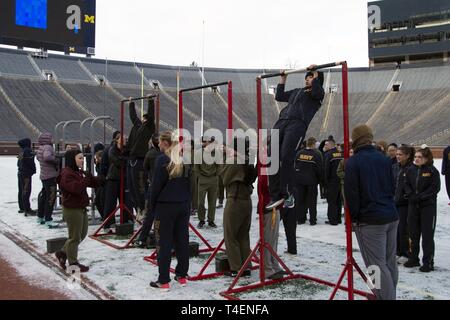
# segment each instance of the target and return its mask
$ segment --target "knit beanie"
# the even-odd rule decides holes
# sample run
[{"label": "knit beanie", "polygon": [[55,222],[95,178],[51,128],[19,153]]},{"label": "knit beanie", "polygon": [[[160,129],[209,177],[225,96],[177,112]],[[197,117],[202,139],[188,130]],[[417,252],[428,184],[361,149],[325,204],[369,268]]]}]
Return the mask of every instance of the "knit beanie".
[{"label": "knit beanie", "polygon": [[373,140],[373,133],[371,128],[364,124],[355,127],[352,132],[352,136],[353,144],[352,146],[354,150],[361,146],[371,144]]}]

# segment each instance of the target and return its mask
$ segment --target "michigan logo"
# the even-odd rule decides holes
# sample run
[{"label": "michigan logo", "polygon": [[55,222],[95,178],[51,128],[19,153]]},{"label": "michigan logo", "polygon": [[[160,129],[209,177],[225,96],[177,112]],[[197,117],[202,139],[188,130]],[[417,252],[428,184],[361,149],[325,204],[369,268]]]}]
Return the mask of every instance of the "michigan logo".
[{"label": "michigan logo", "polygon": [[85,23],[88,23],[95,24],[95,16],[93,16],[85,15]]}]

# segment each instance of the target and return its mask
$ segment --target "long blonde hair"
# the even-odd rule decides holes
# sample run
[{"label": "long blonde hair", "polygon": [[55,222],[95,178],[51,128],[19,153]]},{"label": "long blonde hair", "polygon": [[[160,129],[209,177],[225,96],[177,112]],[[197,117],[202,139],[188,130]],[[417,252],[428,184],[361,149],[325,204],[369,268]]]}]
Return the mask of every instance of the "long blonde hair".
[{"label": "long blonde hair", "polygon": [[163,133],[159,136],[160,141],[165,141],[171,146],[164,153],[170,158],[170,162],[167,166],[167,170],[169,175],[169,179],[177,178],[182,176],[184,172],[184,166],[182,154],[181,146],[178,140],[178,137],[175,137],[173,133],[169,131]]}]

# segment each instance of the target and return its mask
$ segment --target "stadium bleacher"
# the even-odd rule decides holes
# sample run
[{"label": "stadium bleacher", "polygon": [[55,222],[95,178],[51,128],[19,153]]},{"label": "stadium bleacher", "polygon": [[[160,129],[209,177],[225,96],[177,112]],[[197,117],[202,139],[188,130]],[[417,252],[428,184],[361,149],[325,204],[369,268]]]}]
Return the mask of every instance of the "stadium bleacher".
[{"label": "stadium bleacher", "polygon": [[[19,109],[39,130],[52,132],[56,122],[68,120],[82,120],[87,117],[83,108],[96,116],[109,115],[115,119],[114,128],[119,128],[119,101],[126,96],[141,96],[141,75],[139,70],[144,69],[146,95],[155,91],[152,81],[158,81],[161,85],[161,130],[176,128],[177,72],[180,71],[180,88],[187,88],[202,85],[201,72],[198,67],[179,67],[82,58],[49,54],[48,59],[34,59],[26,51],[1,48],[0,53],[0,83],[11,100]],[[433,143],[447,143],[448,137],[439,133],[449,129],[448,121],[450,114],[450,64],[428,66],[420,65],[371,69],[364,68],[350,69],[349,78],[349,96],[350,126],[367,122],[373,126],[378,139],[392,140],[398,137],[402,143],[410,143],[434,137]],[[256,108],[255,79],[263,70],[205,68],[205,80],[208,84],[232,80],[233,85],[234,128],[254,128],[256,124]],[[342,140],[342,80],[340,71],[325,72],[326,96],[321,109],[311,124],[308,134],[321,138],[333,134],[337,140]],[[227,127],[226,105],[227,89],[224,85],[217,93],[205,89],[205,129],[213,127],[223,130]],[[4,98],[0,97],[0,104],[3,124],[0,134],[0,141],[14,141],[28,134],[33,138],[32,133],[16,115]],[[276,120],[280,109],[284,107],[284,103],[277,103],[269,92],[279,82],[275,77],[263,82],[263,125],[269,129]],[[201,91],[184,94],[185,127],[193,131],[193,122],[201,117]],[[42,70],[50,70],[55,73],[57,82],[82,108],[74,103],[61,91],[55,82],[42,80]],[[292,89],[303,84],[303,75],[298,74],[288,77],[287,89]],[[101,85],[92,79],[92,75],[102,75],[108,80],[106,85]],[[401,83],[400,92],[391,92],[391,85]],[[74,130],[67,137],[77,140],[79,133]],[[126,131],[131,127],[126,115]],[[100,131],[96,136],[103,136],[103,126]],[[279,70],[266,70],[266,72],[276,72]]]}]

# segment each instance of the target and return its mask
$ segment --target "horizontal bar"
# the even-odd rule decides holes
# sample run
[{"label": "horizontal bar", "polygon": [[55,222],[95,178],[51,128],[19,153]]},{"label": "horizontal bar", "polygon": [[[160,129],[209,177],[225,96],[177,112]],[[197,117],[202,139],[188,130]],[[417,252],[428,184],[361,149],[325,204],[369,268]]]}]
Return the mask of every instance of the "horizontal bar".
[{"label": "horizontal bar", "polygon": [[319,65],[312,69],[307,68],[299,69],[288,70],[283,72],[267,74],[263,74],[259,76],[258,77],[258,78],[263,79],[274,77],[298,73],[301,73],[309,71],[314,71],[327,68],[334,67],[345,64],[347,62],[343,61],[340,61],[342,62],[336,62],[325,64]]},{"label": "horizontal bar", "polygon": [[229,83],[229,81],[225,82],[216,83],[202,86],[201,86],[190,88],[180,90],[180,92],[185,92],[208,88],[221,86],[228,85]]},{"label": "horizontal bar", "polygon": [[130,102],[143,100],[148,99],[152,99],[157,97],[158,95],[156,94],[152,94],[154,95],[150,95],[141,97],[132,98],[130,101],[130,99],[126,99],[120,101],[122,102]]}]

